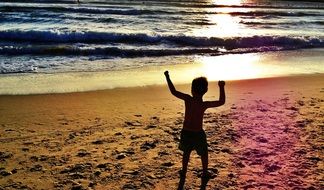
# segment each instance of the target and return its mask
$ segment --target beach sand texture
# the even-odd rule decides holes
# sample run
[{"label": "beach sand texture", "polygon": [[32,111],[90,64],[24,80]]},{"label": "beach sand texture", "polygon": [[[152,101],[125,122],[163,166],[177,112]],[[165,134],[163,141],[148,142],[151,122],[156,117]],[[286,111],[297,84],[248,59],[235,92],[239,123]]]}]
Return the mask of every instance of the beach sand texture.
[{"label": "beach sand texture", "polygon": [[[181,167],[181,153],[178,149],[179,134],[182,127],[184,104],[169,93],[167,86],[149,86],[79,93],[40,95],[0,96],[0,189],[176,189]],[[227,100],[225,106],[207,111],[203,120],[209,145],[209,170],[213,174],[207,185],[207,189],[322,189],[324,184],[323,148],[324,98],[324,74],[235,81],[226,82]],[[189,164],[185,189],[199,189],[200,184],[201,162],[197,154],[193,151]],[[218,99],[218,88],[216,82],[211,82],[205,100]],[[175,85],[177,89],[190,93],[190,85]]]}]

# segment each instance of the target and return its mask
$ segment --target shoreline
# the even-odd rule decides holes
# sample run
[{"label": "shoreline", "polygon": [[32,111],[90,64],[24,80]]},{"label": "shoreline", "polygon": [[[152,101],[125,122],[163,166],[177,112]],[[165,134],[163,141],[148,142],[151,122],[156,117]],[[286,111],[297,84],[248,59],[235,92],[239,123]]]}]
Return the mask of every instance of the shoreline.
[{"label": "shoreline", "polygon": [[[88,90],[82,91],[60,92],[37,93],[25,94],[0,94],[0,98],[2,96],[28,96],[57,95],[86,93],[107,92],[105,91],[126,90],[138,89],[153,88],[160,88],[167,87],[167,85],[165,81],[164,80],[165,84],[156,84],[137,86],[127,86],[110,88],[104,89]],[[226,82],[233,83],[244,83],[261,81],[274,79],[275,80],[281,80],[297,78],[304,78],[302,77],[311,78],[316,77],[320,78],[324,76],[324,73],[309,73],[307,74],[295,74],[280,76],[272,76],[260,78],[240,79],[230,80],[226,80]],[[189,89],[191,85],[191,81],[186,81],[188,82],[180,83],[174,83],[175,85],[180,87],[181,88],[186,87]],[[209,81],[207,77],[209,84],[215,84],[219,81]],[[161,78],[165,79],[164,78],[163,71],[161,74]],[[53,74],[49,74],[47,75],[51,75]]]},{"label": "shoreline", "polygon": [[188,58],[185,57],[176,59],[177,64],[173,65],[163,65],[163,64],[166,60],[159,58],[155,61],[162,65],[150,66],[146,66],[139,68],[115,71],[87,72],[51,73],[46,74],[42,73],[17,75],[0,75],[0,94],[38,94],[61,93],[92,91],[107,89],[148,86],[165,84],[165,80],[162,71],[169,70],[174,84],[186,84],[191,83],[192,79],[198,76],[205,76],[210,81],[227,80],[225,81],[234,80],[259,79],[272,77],[276,77],[300,75],[311,75],[315,73],[323,74],[324,72],[322,65],[323,53],[324,49],[308,50],[304,50],[281,52],[237,54],[232,54],[221,56],[200,56]]},{"label": "shoreline", "polygon": [[[12,93],[8,93],[0,94],[0,96],[22,96],[43,95],[47,95],[64,94],[85,93],[95,92],[106,91],[122,89],[146,88],[155,87],[161,87],[167,85],[165,84],[150,84],[148,85],[128,86],[114,87],[110,88],[104,87],[103,89],[83,90],[78,91],[56,92],[36,92],[27,94],[21,93]],[[306,74],[294,74],[286,75],[272,76],[260,78],[239,79],[230,80],[226,80],[226,81],[236,83],[242,81],[242,82],[247,81],[255,81],[259,80],[276,79],[294,78],[305,77],[314,77],[324,75],[324,73],[308,73]],[[180,83],[175,83],[175,85],[184,86],[186,86],[191,85],[191,81],[188,81]],[[73,73],[79,75],[87,74],[88,73]],[[50,76],[51,75],[56,75],[54,74],[38,74],[41,75],[46,75]],[[207,80],[211,83],[217,83],[217,81],[211,81]],[[163,71],[161,74],[161,78],[163,78],[164,80]],[[32,78],[34,78],[34,76],[27,74]],[[13,76],[16,77],[20,77],[18,76]]]}]

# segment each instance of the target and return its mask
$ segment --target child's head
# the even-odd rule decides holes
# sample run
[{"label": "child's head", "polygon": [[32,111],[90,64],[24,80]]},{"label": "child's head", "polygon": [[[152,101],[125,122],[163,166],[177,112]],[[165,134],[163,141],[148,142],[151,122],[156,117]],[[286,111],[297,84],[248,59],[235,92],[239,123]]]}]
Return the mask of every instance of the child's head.
[{"label": "child's head", "polygon": [[208,88],[208,82],[206,78],[204,77],[197,77],[199,78],[195,78],[192,82],[192,86],[191,91],[193,96],[197,95],[202,96],[207,92]]}]

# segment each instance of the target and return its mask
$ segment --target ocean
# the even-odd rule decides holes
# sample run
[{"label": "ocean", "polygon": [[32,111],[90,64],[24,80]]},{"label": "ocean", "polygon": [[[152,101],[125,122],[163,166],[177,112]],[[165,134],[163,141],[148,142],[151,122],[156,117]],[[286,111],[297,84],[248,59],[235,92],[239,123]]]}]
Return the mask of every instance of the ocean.
[{"label": "ocean", "polygon": [[[195,69],[199,74],[211,76],[211,80],[225,79],[230,80],[294,74],[324,73],[324,2],[316,1],[216,0],[107,0],[80,0],[80,2],[69,0],[1,0],[0,5],[0,94],[53,93],[102,89],[129,86],[149,85],[162,83],[160,79],[152,79],[165,69],[172,68],[176,65],[182,65],[181,69],[177,68],[177,82],[186,82],[183,78],[195,76]],[[130,76],[143,77],[136,83]],[[230,73],[236,68],[240,68],[240,63],[245,69]],[[55,87],[55,85],[68,85],[68,87]],[[191,67],[190,72],[183,68]],[[89,82],[89,77],[95,80]]]}]

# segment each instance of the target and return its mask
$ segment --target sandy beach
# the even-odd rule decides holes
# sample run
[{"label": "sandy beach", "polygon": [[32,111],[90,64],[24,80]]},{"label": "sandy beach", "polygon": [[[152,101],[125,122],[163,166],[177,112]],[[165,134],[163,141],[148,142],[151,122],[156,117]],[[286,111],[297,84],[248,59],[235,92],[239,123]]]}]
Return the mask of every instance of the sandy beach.
[{"label": "sandy beach", "polygon": [[[182,102],[171,95],[164,85],[75,93],[38,95],[0,96],[0,189],[176,189],[181,167],[181,152],[178,148],[179,135],[182,125],[184,106]],[[323,179],[324,167],[323,163],[324,81],[323,74],[234,81],[227,82],[226,87],[227,100],[225,106],[215,109],[206,110],[204,125],[209,145],[209,169],[213,176],[207,184],[207,189],[321,189],[324,184]],[[193,152],[189,165],[186,184],[186,189],[199,189],[200,183],[201,163],[197,153]],[[218,99],[218,85],[212,81],[204,100]],[[190,93],[190,85],[176,85],[177,89]]]}]

